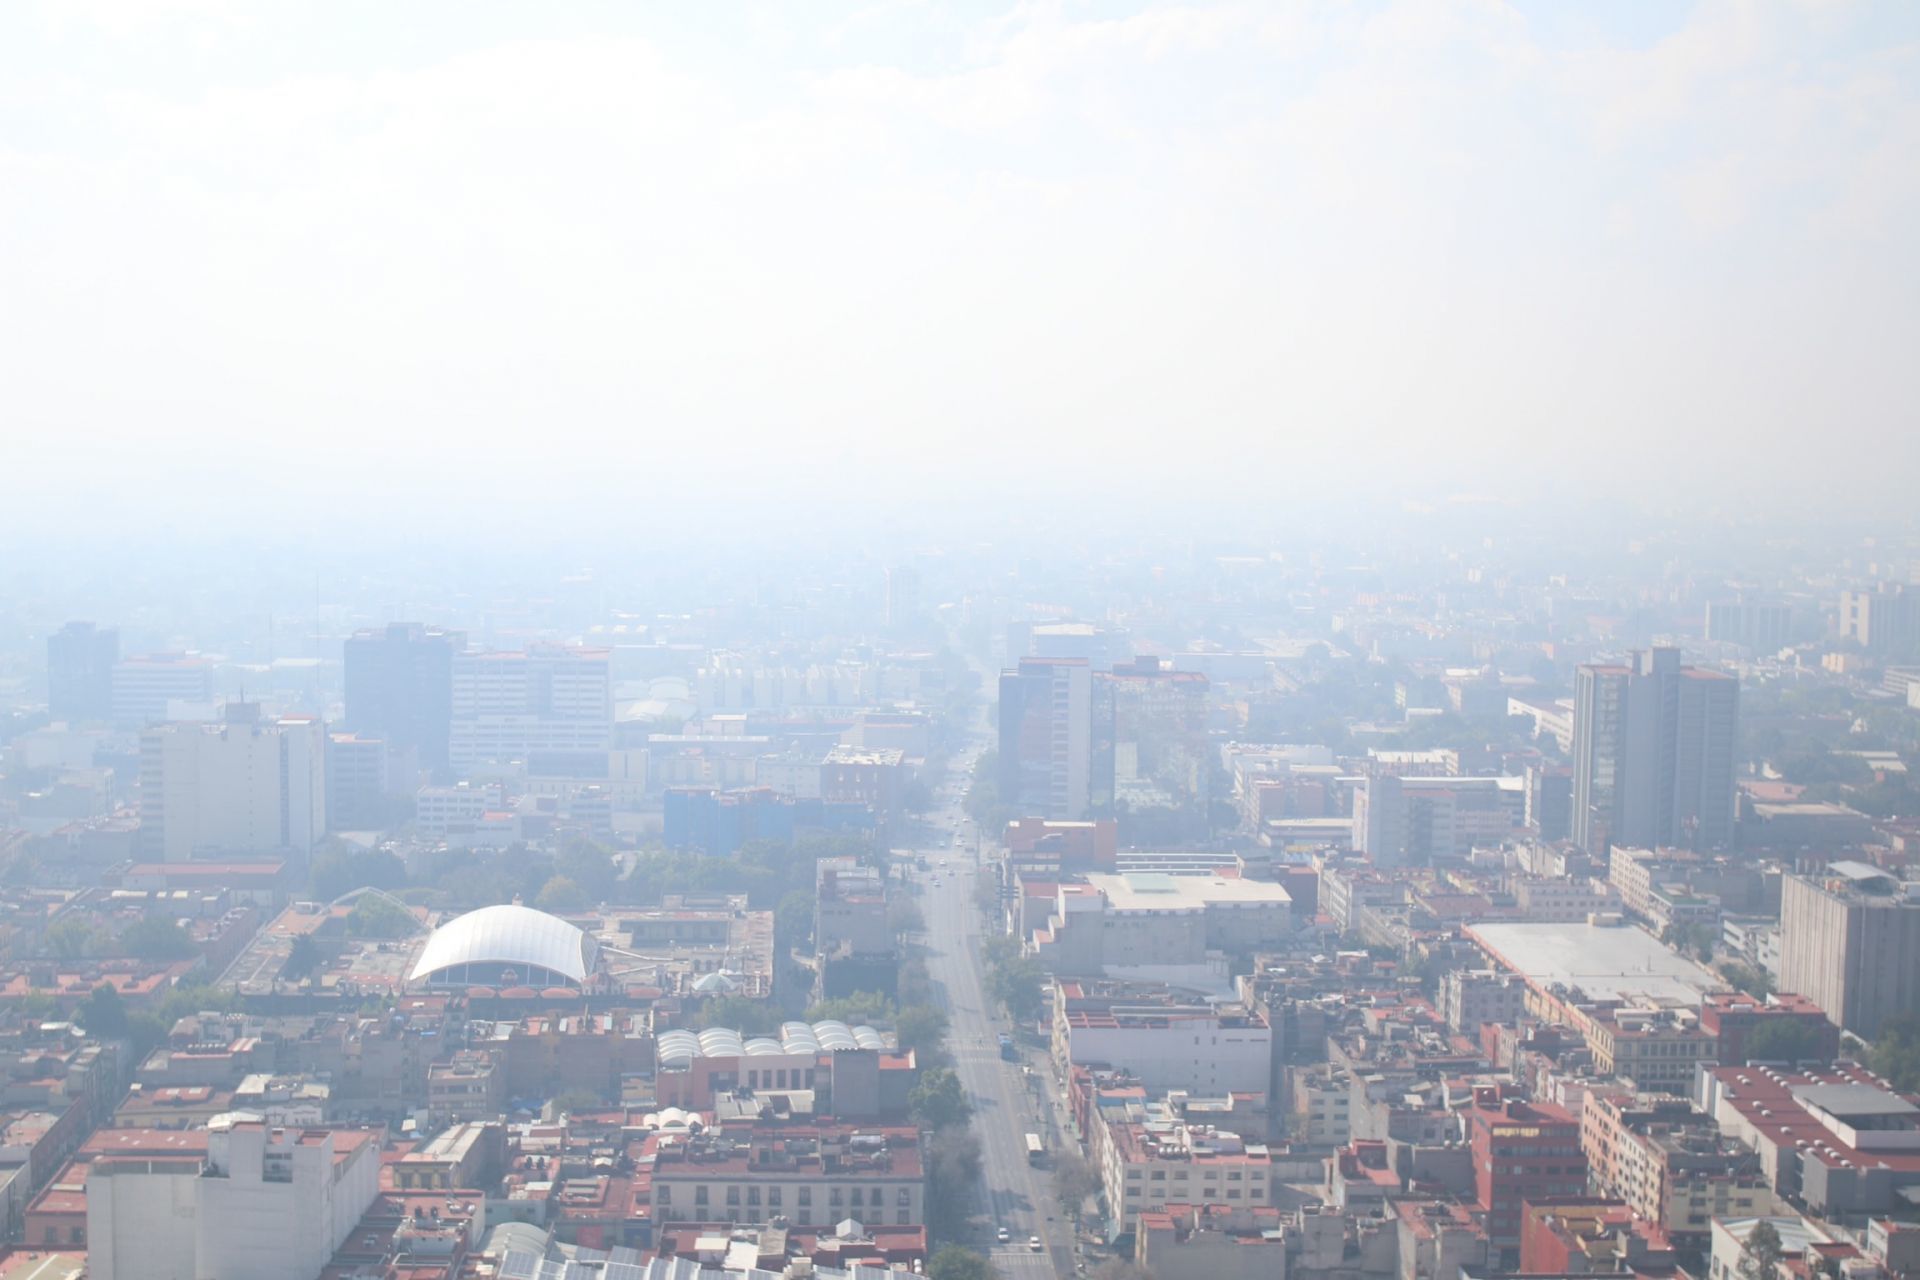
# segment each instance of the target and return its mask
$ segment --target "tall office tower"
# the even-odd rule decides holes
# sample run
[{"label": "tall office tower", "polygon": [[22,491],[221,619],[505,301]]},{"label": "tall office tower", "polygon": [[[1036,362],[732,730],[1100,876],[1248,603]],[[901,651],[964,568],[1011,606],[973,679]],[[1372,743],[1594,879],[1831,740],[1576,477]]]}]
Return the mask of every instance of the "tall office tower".
[{"label": "tall office tower", "polygon": [[188,718],[195,708],[210,707],[213,702],[213,664],[199,654],[139,654],[122,659],[113,667],[111,717],[116,724],[133,727],[161,721]]},{"label": "tall office tower", "polygon": [[1091,669],[1083,658],[1023,658],[1015,669],[1002,672],[1000,683],[998,770],[1001,802],[1020,816],[1082,821],[1089,812],[1091,757]]},{"label": "tall office tower", "polygon": [[1870,591],[1845,591],[1840,598],[1839,627],[1841,638],[1854,640],[1871,653],[1898,658],[1912,656],[1920,647],[1920,591],[1897,583],[1881,585]]},{"label": "tall office tower", "polygon": [[345,709],[344,728],[357,735],[382,739],[392,754],[416,753],[418,766],[444,779],[449,772],[452,711],[452,676],[454,656],[466,648],[464,633],[408,623],[393,623],[382,629],[358,630],[344,644]]},{"label": "tall office tower", "polygon": [[1734,818],[1733,756],[1738,697],[1738,680],[1720,673],[1680,665],[1678,649],[1636,651],[1628,665],[1582,665],[1576,671],[1572,838],[1591,854],[1604,855],[1610,846],[1714,848],[1730,845]]},{"label": "tall office tower", "polygon": [[1156,657],[1142,657],[1092,676],[1092,754],[1089,803],[1093,814],[1118,818],[1121,839],[1128,843],[1179,843],[1206,840],[1210,827],[1211,766],[1207,728],[1209,680],[1203,673],[1176,670]]},{"label": "tall office tower", "polygon": [[1707,640],[1739,645],[1761,654],[1775,653],[1792,643],[1792,608],[1786,604],[1743,601],[1707,604],[1705,618],[1705,635]]},{"label": "tall office tower", "polygon": [[119,656],[119,637],[117,629],[97,629],[92,622],[71,621],[47,638],[47,656],[49,713],[55,720],[90,721],[109,719],[112,709],[113,672]]},{"label": "tall office tower", "polygon": [[307,853],[326,834],[325,735],[322,723],[310,716],[290,716],[263,722],[256,704],[230,703],[221,722],[159,724],[142,732],[139,810],[144,855],[171,863],[200,856],[245,857],[280,852]]},{"label": "tall office tower", "polygon": [[909,625],[918,619],[920,612],[920,577],[916,570],[908,566],[897,566],[886,570],[885,624],[888,629],[898,629]]},{"label": "tall office tower", "polygon": [[1541,841],[1554,842],[1567,839],[1570,833],[1572,798],[1572,771],[1562,766],[1528,766],[1524,772],[1526,795],[1524,814],[1526,826]]},{"label": "tall office tower", "polygon": [[1840,860],[1816,874],[1790,874],[1782,878],[1780,988],[1802,994],[1818,1004],[1834,1023],[1868,1040],[1876,1037],[1887,1020],[1900,1015],[1920,1016],[1920,882],[1902,883],[1872,864]]},{"label": "tall office tower", "polygon": [[459,653],[452,661],[451,768],[462,775],[486,763],[522,762],[530,773],[550,776],[605,777],[609,766],[613,717],[610,649],[540,645],[521,651]]}]

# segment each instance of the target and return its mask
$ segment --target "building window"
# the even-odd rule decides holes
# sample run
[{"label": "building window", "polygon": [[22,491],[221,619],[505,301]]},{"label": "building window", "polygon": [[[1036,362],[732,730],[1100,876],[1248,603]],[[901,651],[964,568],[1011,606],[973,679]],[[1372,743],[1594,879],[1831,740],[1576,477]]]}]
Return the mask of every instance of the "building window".
[{"label": "building window", "polygon": [[670,1205],[672,1200],[670,1184],[662,1184],[658,1189],[658,1193],[656,1197],[656,1202],[661,1205]]},{"label": "building window", "polygon": [[770,1207],[780,1207],[782,1203],[783,1192],[782,1188],[776,1185],[769,1188],[767,1194],[767,1201]]},{"label": "building window", "polygon": [[837,1186],[829,1188],[829,1206],[837,1208],[843,1206],[844,1200],[842,1188]]},{"label": "building window", "polygon": [[896,1225],[904,1226],[911,1225],[911,1216],[908,1210],[899,1210],[896,1215]]},{"label": "building window", "polygon": [[708,1188],[704,1183],[695,1187],[695,1197],[694,1202],[696,1206],[704,1206],[708,1204]]},{"label": "building window", "polygon": [[730,1206],[736,1206],[740,1204],[740,1188],[736,1185],[729,1185],[726,1190],[726,1203]]}]

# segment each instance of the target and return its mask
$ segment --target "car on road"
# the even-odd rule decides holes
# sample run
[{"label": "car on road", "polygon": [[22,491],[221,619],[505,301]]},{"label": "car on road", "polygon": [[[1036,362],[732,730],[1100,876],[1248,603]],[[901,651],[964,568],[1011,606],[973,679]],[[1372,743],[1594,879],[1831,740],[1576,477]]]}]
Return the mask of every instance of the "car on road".
[{"label": "car on road", "polygon": [[1028,1245],[1030,1250],[1037,1253],[1042,1251],[1044,1246],[1041,1237],[1036,1234],[1029,1236]]},{"label": "car on road", "polygon": [[998,1229],[997,1236],[997,1242],[1004,1244],[1011,1242],[1011,1233],[1008,1227],[1003,1226]]}]

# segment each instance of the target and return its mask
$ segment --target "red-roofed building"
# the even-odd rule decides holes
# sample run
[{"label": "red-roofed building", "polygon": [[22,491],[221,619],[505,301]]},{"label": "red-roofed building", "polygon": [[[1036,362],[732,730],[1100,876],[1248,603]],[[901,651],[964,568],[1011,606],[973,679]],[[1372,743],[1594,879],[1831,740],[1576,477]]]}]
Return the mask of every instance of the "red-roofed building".
[{"label": "red-roofed building", "polygon": [[1285,1274],[1286,1246],[1279,1210],[1272,1206],[1243,1206],[1172,1204],[1138,1214],[1135,1241],[1135,1261],[1159,1280],[1268,1280]]},{"label": "red-roofed building", "polygon": [[1523,1201],[1530,1198],[1583,1195],[1589,1170],[1581,1147],[1578,1121],[1563,1108],[1548,1104],[1534,1104],[1507,1097],[1499,1086],[1477,1086],[1465,1117],[1474,1160],[1477,1204],[1488,1215],[1488,1237],[1501,1250],[1516,1250],[1520,1243]]},{"label": "red-roofed building", "polygon": [[1705,997],[1700,1015],[1701,1028],[1718,1039],[1717,1062],[1723,1066],[1743,1065],[1749,1060],[1748,1041],[1764,1027],[1791,1027],[1805,1047],[1794,1056],[1796,1061],[1827,1063],[1839,1057],[1838,1028],[1828,1020],[1824,1010],[1807,997],[1791,993],[1775,993],[1762,1001],[1738,992],[1713,992]]},{"label": "red-roofed building", "polygon": [[1670,1274],[1678,1267],[1677,1253],[1663,1231],[1637,1216],[1621,1201],[1581,1196],[1529,1198],[1522,1219],[1519,1265],[1521,1273],[1559,1276],[1625,1273]]}]

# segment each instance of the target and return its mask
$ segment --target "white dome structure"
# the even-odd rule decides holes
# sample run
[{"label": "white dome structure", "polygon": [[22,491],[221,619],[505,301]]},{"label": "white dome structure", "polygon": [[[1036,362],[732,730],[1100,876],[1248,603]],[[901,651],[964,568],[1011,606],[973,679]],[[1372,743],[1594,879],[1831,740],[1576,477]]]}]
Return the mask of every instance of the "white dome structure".
[{"label": "white dome structure", "polygon": [[467,913],[441,926],[430,935],[409,977],[430,986],[584,986],[599,962],[599,942],[566,920],[518,904],[493,906]]}]

